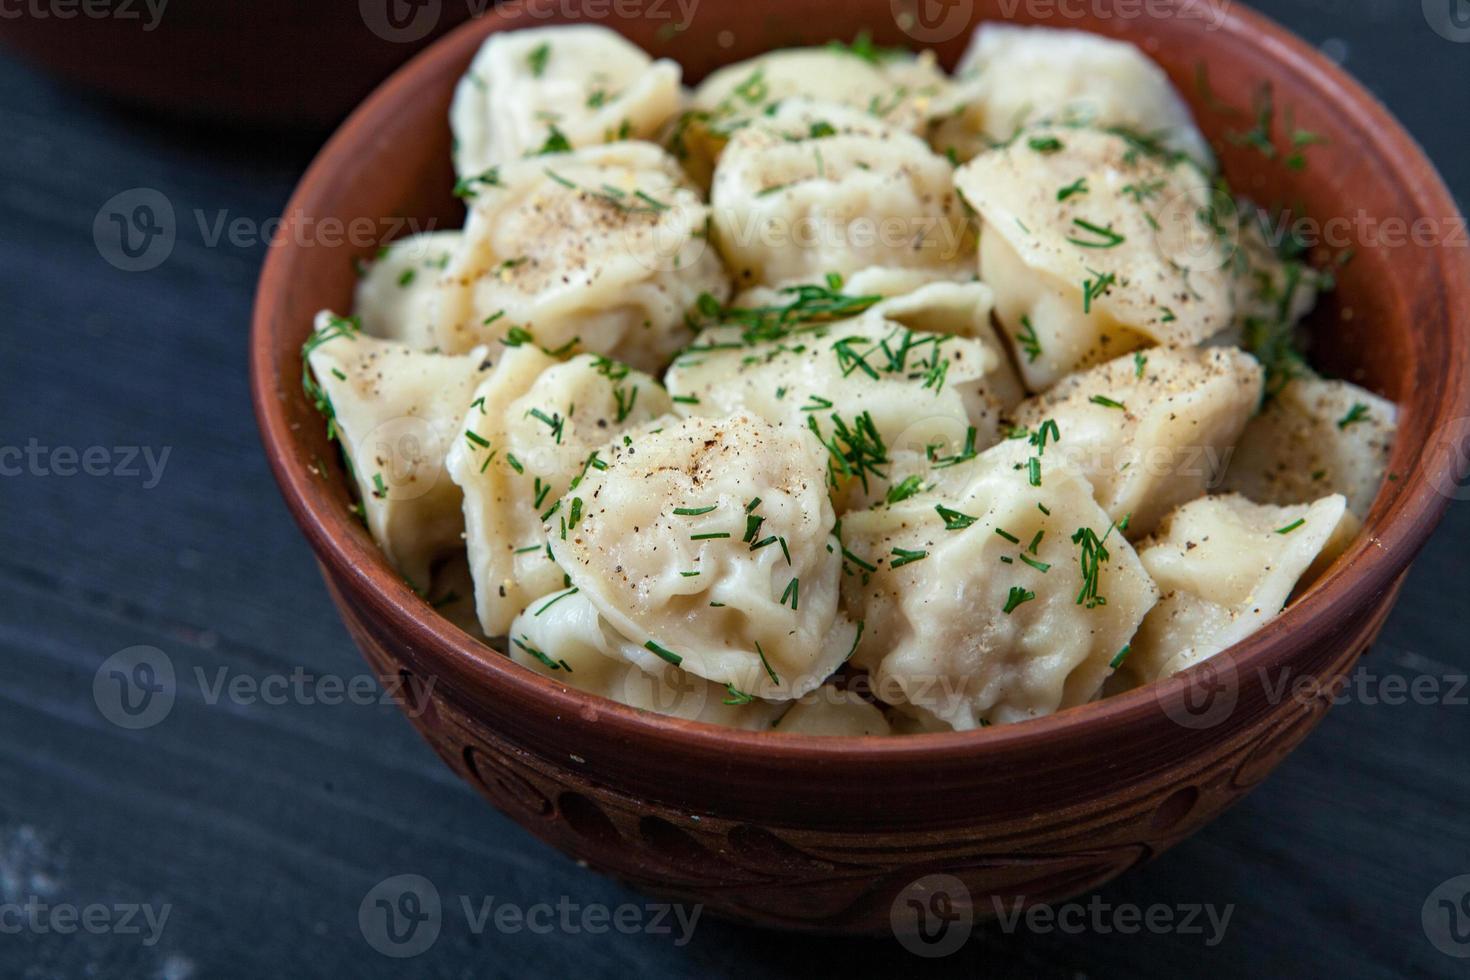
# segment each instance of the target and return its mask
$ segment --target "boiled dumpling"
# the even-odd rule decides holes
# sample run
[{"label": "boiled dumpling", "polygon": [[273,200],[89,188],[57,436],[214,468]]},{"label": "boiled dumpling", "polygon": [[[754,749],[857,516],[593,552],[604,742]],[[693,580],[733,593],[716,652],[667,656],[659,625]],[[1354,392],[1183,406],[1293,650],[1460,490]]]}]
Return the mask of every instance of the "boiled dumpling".
[{"label": "boiled dumpling", "polygon": [[494,33],[482,47],[457,88],[449,116],[455,139],[454,158],[457,172],[470,188],[493,168],[536,153],[546,147],[580,147],[627,139],[649,139],[679,111],[681,67],[666,58],[656,61],[612,30],[590,24]]},{"label": "boiled dumpling", "polygon": [[[952,463],[996,442],[995,409],[1006,414],[1021,401],[1024,392],[991,322],[992,292],[980,282],[960,282],[923,276],[909,278],[901,270],[871,269],[857,274],[842,286],[842,295],[867,307],[864,316],[901,324],[918,333],[936,333],[976,339],[995,354],[995,368],[986,372],[983,385],[984,407],[968,424],[954,416],[925,412],[916,404],[906,429],[887,443],[888,468],[868,481],[849,480],[846,492],[834,499],[839,511],[869,507],[893,494],[902,494],[922,485],[931,489],[946,485]],[[790,315],[792,289],[768,292],[755,327],[770,330],[770,322]],[[795,291],[804,299],[810,297],[812,310],[844,301],[812,291],[810,286]]]},{"label": "boiled dumpling", "polygon": [[499,170],[496,184],[484,186],[474,197],[462,247],[441,276],[434,317],[425,340],[451,353],[507,336],[528,335],[548,350],[583,350],[612,357],[641,369],[658,370],[691,338],[684,317],[703,293],[723,301],[730,289],[716,252],[705,239],[709,209],[685,181],[676,163],[651,143],[618,143],[506,165]]},{"label": "boiled dumpling", "polygon": [[622,433],[669,411],[668,395],[653,378],[605,358],[584,353],[563,364],[528,343],[507,350],[496,367],[478,387],[448,456],[449,475],[464,490],[464,520],[479,620],[487,635],[503,636],[513,617],[532,599],[560,587],[565,579],[547,548],[543,517],[580,477],[605,462],[608,453],[597,451]]},{"label": "boiled dumpling", "polygon": [[1385,475],[1397,425],[1397,405],[1349,382],[1301,378],[1291,381],[1267,401],[1260,415],[1248,425],[1227,471],[1224,487],[1264,503],[1283,504],[1295,503],[1333,493],[1345,495],[1349,510],[1359,518],[1366,518]]},{"label": "boiled dumpling", "polygon": [[[1284,259],[1269,243],[1263,217],[1246,208],[1239,221],[1239,241],[1231,266],[1233,277],[1234,322],[1224,337],[1212,338],[1211,343],[1224,343],[1249,349],[1267,364],[1290,370],[1303,368],[1297,353],[1296,334],[1299,325],[1315,306],[1324,275],[1300,261]],[[1274,388],[1289,379],[1282,376]]]},{"label": "boiled dumpling", "polygon": [[1120,671],[1137,684],[1167,677],[1203,661],[1257,631],[1281,611],[1301,579],[1310,579],[1344,548],[1360,526],[1339,494],[1312,503],[1285,507],[1256,504],[1238,495],[1205,497],[1185,505],[1170,516],[1158,536],[1140,546],[1139,558],[1164,595],[1133,641]]},{"label": "boiled dumpling", "polygon": [[965,282],[937,281],[895,294],[874,306],[873,315],[902,324],[913,330],[973,338],[998,355],[998,367],[987,375],[988,388],[996,404],[1007,410],[1021,401],[1025,394],[1019,379],[1006,354],[1005,347],[993,326],[992,313],[994,302],[993,290],[978,281]]},{"label": "boiled dumpling", "polygon": [[725,727],[759,731],[768,731],[784,711],[786,705],[758,699],[700,678],[658,659],[638,667],[617,651],[627,643],[609,629],[593,604],[573,587],[533,601],[515,620],[509,632],[508,649],[513,660],[564,685],[644,710]]},{"label": "boiled dumpling", "polygon": [[1061,454],[1080,467],[1092,483],[1098,502],[1114,521],[1125,521],[1129,538],[1146,537],[1169,511],[1219,485],[1234,448],[1260,401],[1263,374],[1256,360],[1234,348],[1153,348],[1070,376],[1044,394],[1021,404],[1015,420],[1036,438],[1056,441],[1046,452]]},{"label": "boiled dumpling", "polygon": [[[969,456],[997,441],[999,416],[1019,403],[1023,391],[990,322],[991,290],[977,282],[918,280],[911,291],[885,299],[877,287],[896,282],[885,270],[869,270],[847,284],[834,277],[826,283],[763,290],[759,305],[711,311],[713,322],[726,324],[708,330],[674,363],[667,376],[679,412],[688,415],[718,415],[742,406],[769,420],[809,426],[829,445],[837,445],[829,471],[838,512],[870,506],[922,476],[933,486],[942,483],[939,471],[961,454]],[[869,342],[853,345],[843,339],[863,337]],[[929,397],[909,397],[922,388]],[[937,363],[934,350],[945,351]]]},{"label": "boiled dumpling", "polygon": [[890,734],[890,725],[881,710],[865,700],[855,692],[841,689],[828,683],[794,703],[774,727],[778,733],[830,737],[837,736],[858,737]]},{"label": "boiled dumpling", "polygon": [[433,346],[426,329],[433,319],[433,305],[438,294],[440,277],[459,248],[463,238],[461,230],[420,233],[394,242],[385,248],[375,260],[363,268],[355,295],[354,312],[365,334],[398,342],[415,349],[426,350]]},{"label": "boiled dumpling", "polygon": [[874,54],[870,58],[831,46],[823,48],[801,48],[777,51],[718,69],[694,91],[690,107],[672,128],[668,145],[697,179],[706,184],[730,137],[787,100],[804,99],[862,111],[889,124],[911,132],[921,132],[951,84],[929,53],[917,56]]},{"label": "boiled dumpling", "polygon": [[314,335],[307,343],[307,359],[321,406],[340,440],[357,482],[366,523],[391,564],[417,589],[428,589],[433,562],[460,549],[463,526],[460,490],[445,472],[445,454],[458,435],[459,421],[479,380],[491,368],[487,350],[477,350],[458,357],[419,352],[401,345],[361,335],[356,322],[324,311],[317,316]]},{"label": "boiled dumpling", "polygon": [[934,140],[941,151],[953,147],[964,160],[984,149],[987,143],[1003,143],[1025,128],[1042,122],[1070,122],[1130,129],[1148,137],[1206,167],[1213,167],[1213,154],[1196,126],[1188,107],[1160,67],[1132,44],[1088,32],[985,23],[975,33],[957,68],[955,89],[942,101],[953,106],[952,115],[939,127]]},{"label": "boiled dumpling", "polygon": [[[742,291],[728,307],[707,313],[712,321],[737,321],[753,334],[775,340],[792,330],[815,323],[852,318],[871,311],[887,319],[901,323],[916,331],[974,337],[1001,352],[1005,351],[990,321],[994,293],[969,271],[940,273],[932,270],[871,267],[847,277],[827,274],[820,282],[793,282],[775,286],[758,286]],[[1013,371],[1007,371],[1008,397],[1016,403],[1024,396]]]},{"label": "boiled dumpling", "polygon": [[[948,283],[974,284],[976,279],[973,268],[950,268],[942,270],[874,266],[837,279],[839,293],[854,299],[866,299],[870,304],[885,299],[906,295],[933,284]],[[784,308],[791,303],[793,293],[801,288],[820,284],[805,282],[786,282],[778,284],[748,287],[736,295],[730,306],[737,308]]]},{"label": "boiled dumpling", "polygon": [[1320,291],[1330,288],[1331,275],[1279,252],[1270,242],[1269,216],[1244,199],[1235,204],[1240,212],[1234,224],[1238,231],[1231,263],[1233,318],[1228,327],[1205,342],[1210,345],[1243,347],[1257,357],[1266,369],[1267,394],[1273,394],[1294,377],[1313,375],[1301,353],[1310,339],[1302,330],[1302,321],[1313,311]]},{"label": "boiled dumpling", "polygon": [[918,138],[860,111],[792,98],[733,136],[715,173],[711,196],[717,242],[739,286],[816,281],[829,274],[845,275],[874,266],[945,270],[973,264],[973,228],[954,192],[952,167]]},{"label": "boiled dumpling", "polygon": [[924,492],[899,502],[843,516],[844,608],[864,626],[853,663],[872,672],[874,690],[884,699],[957,730],[1023,720],[1088,702],[1098,693],[1114,661],[1158,596],[1131,546],[1094,501],[1090,484],[1082,473],[1053,452],[1037,459],[1027,445],[1005,442],[960,467],[965,483],[957,493]]},{"label": "boiled dumpling", "polygon": [[771,106],[798,97],[862,110],[893,125],[916,131],[930,116],[932,104],[947,90],[949,82],[931,52],[913,56],[904,52],[885,52],[869,58],[835,46],[777,50],[715,71],[698,86],[691,101],[693,109],[713,115],[717,121],[748,120],[766,113]]},{"label": "boiled dumpling", "polygon": [[424,597],[439,615],[469,635],[483,642],[489,639],[479,624],[475,601],[474,583],[466,552],[461,550],[437,565],[433,571],[432,584]]},{"label": "boiled dumpling", "polygon": [[1191,347],[1227,327],[1233,311],[1227,232],[1214,221],[1209,181],[1192,165],[1168,162],[1124,137],[1086,129],[1054,128],[1028,131],[1007,148],[982,155],[956,172],[956,186],[983,219],[980,248],[980,277],[995,290],[997,318],[1010,337],[1024,380],[1033,391],[1043,391],[1067,374],[1152,344]]},{"label": "boiled dumpling", "polygon": [[850,652],[855,631],[838,614],[838,581],[841,561],[833,531],[835,516],[826,495],[823,449],[804,429],[776,426],[745,414],[723,419],[687,419],[637,431],[611,447],[605,470],[591,470],[576,490],[563,497],[557,513],[548,520],[552,553],[575,587],[592,602],[639,663],[649,668],[659,658],[698,676],[756,697],[789,701],[819,686]]},{"label": "boiled dumpling", "polygon": [[[984,286],[951,284],[962,295],[956,307],[948,308],[935,296],[925,318],[922,303],[909,296],[887,301],[852,319],[797,327],[782,339],[762,339],[772,332],[737,324],[706,329],[670,369],[665,379],[679,414],[720,418],[741,410],[796,429],[807,428],[831,448],[830,478],[835,491],[857,482],[867,493],[886,486],[887,464],[898,451],[922,454],[929,445],[987,447],[999,438],[999,415],[1014,403],[1015,385],[1007,358],[990,332],[988,291]],[[917,321],[984,333],[990,342],[971,337],[915,331],[896,318],[907,314]]]}]

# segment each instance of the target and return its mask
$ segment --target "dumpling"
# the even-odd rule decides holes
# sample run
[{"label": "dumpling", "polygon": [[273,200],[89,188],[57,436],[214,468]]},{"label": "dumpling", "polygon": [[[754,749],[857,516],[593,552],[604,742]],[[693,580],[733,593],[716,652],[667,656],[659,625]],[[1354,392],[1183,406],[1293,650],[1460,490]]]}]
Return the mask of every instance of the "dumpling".
[{"label": "dumpling", "polygon": [[1239,221],[1239,241],[1232,264],[1235,317],[1228,343],[1249,349],[1269,365],[1286,357],[1295,358],[1295,333],[1298,326],[1314,308],[1324,275],[1303,262],[1282,258],[1266,238],[1265,217],[1246,206]]},{"label": "dumpling", "polygon": [[433,346],[425,334],[425,325],[430,323],[440,276],[460,247],[464,235],[458,229],[418,234],[394,242],[385,248],[374,261],[364,267],[356,290],[354,312],[365,334],[398,342],[415,349],[424,350]]},{"label": "dumpling", "polygon": [[606,461],[607,453],[598,451],[622,433],[668,412],[671,402],[655,379],[602,357],[584,353],[563,364],[530,344],[507,349],[497,366],[478,387],[447,457],[448,473],[464,492],[464,522],[479,620],[487,635],[503,636],[513,617],[533,599],[563,586],[565,576],[552,559],[543,527],[544,517],[577,480]]},{"label": "dumpling", "polygon": [[902,324],[913,330],[972,338],[980,342],[998,356],[998,366],[987,375],[988,389],[995,403],[1007,410],[1021,402],[1025,392],[993,325],[994,292],[978,281],[963,282],[937,281],[890,296],[873,307],[873,315]]},{"label": "dumpling", "polygon": [[483,642],[489,640],[478,622],[476,609],[474,583],[466,552],[461,550],[434,567],[431,585],[424,597],[438,614],[471,636]]},{"label": "dumpling", "polygon": [[1294,378],[1315,376],[1302,354],[1310,340],[1301,324],[1315,307],[1320,292],[1331,287],[1331,272],[1316,269],[1284,250],[1280,252],[1270,243],[1269,215],[1246,200],[1238,201],[1238,240],[1230,265],[1234,314],[1229,327],[1205,341],[1210,345],[1242,347],[1255,355],[1265,368],[1267,396],[1273,395]]},{"label": "dumpling", "polygon": [[985,23],[978,28],[957,67],[955,88],[945,100],[952,113],[935,135],[935,145],[942,151],[953,147],[964,160],[985,148],[986,143],[1004,143],[1022,129],[1044,122],[1071,122],[1105,127],[1121,127],[1148,135],[1173,152],[1185,154],[1203,167],[1213,168],[1213,154],[1195,124],[1188,107],[1159,66],[1134,45],[1087,32]]},{"label": "dumpling", "polygon": [[449,116],[455,140],[454,162],[461,179],[472,181],[491,169],[564,142],[569,149],[628,139],[649,139],[679,111],[681,68],[668,58],[656,61],[612,30],[596,25],[574,25],[494,33],[481,49],[457,88]]},{"label": "dumpling", "polygon": [[361,335],[356,322],[322,311],[304,350],[313,380],[307,379],[308,390],[329,419],[329,430],[338,436],[355,478],[367,526],[389,561],[416,589],[428,589],[433,562],[460,549],[463,526],[460,491],[445,472],[444,461],[472,392],[491,365],[484,348],[457,357],[415,351],[399,344]]},{"label": "dumpling", "polygon": [[740,692],[703,679],[656,658],[637,667],[618,651],[627,643],[606,626],[596,607],[573,587],[535,600],[515,619],[509,633],[508,650],[513,660],[566,686],[644,710],[725,727],[759,731],[770,730],[787,705],[749,697]]},{"label": "dumpling", "polygon": [[984,154],[956,172],[956,186],[983,219],[980,246],[980,277],[995,290],[997,317],[1010,338],[1024,381],[1032,391],[1043,391],[1068,374],[1148,345],[1193,346],[1226,328],[1233,312],[1227,229],[1213,224],[1212,191],[1206,178],[1190,164],[1171,163],[1124,137],[1086,129],[1055,128],[1026,132],[1007,148]]},{"label": "dumpling", "polygon": [[1088,702],[1100,691],[1114,661],[1158,597],[1134,550],[1096,503],[1086,477],[1056,453],[1037,458],[1020,442],[1005,442],[960,467],[966,479],[958,493],[923,492],[897,503],[843,516],[844,609],[864,627],[853,662],[871,672],[874,691],[885,700],[958,730],[1023,720]]},{"label": "dumpling", "polygon": [[1016,421],[1037,439],[1049,438],[1057,444],[1046,449],[1069,459],[1087,474],[1099,503],[1114,521],[1124,522],[1130,539],[1149,535],[1168,512],[1218,486],[1238,440],[1261,400],[1262,370],[1253,357],[1233,348],[1152,348],[1073,375],[1017,408]]},{"label": "dumpling", "polygon": [[852,691],[840,689],[829,682],[791,705],[775,726],[778,733],[817,736],[887,736],[891,731],[889,723],[881,710]]},{"label": "dumpling", "polygon": [[974,232],[953,187],[953,170],[947,161],[933,153],[923,140],[860,111],[791,98],[733,136],[715,173],[711,195],[716,241],[739,286],[816,281],[829,274],[845,275],[874,266],[944,270],[972,264]]},{"label": "dumpling", "polygon": [[1292,380],[1267,401],[1260,415],[1249,423],[1226,472],[1224,488],[1264,503],[1281,504],[1297,503],[1333,493],[1345,496],[1351,513],[1365,520],[1382,483],[1396,432],[1398,409],[1392,402],[1348,382],[1303,378]]},{"label": "dumpling", "polygon": [[720,420],[690,419],[644,428],[611,447],[606,470],[591,470],[548,521],[552,554],[569,576],[646,669],[660,659],[706,679],[769,700],[791,700],[819,686],[851,651],[855,630],[838,614],[838,581],[841,563],[833,530],[836,518],[826,496],[823,451],[804,429],[776,426],[745,414]]},{"label": "dumpling", "polygon": [[929,52],[915,57],[904,52],[868,52],[859,54],[834,46],[779,50],[716,70],[694,91],[690,106],[672,128],[668,144],[699,182],[706,184],[730,137],[779,104],[791,99],[804,99],[862,111],[893,126],[916,133],[921,131],[951,84]]},{"label": "dumpling", "polygon": [[[879,303],[862,315],[838,322],[799,326],[780,339],[764,339],[776,332],[759,322],[707,328],[666,373],[666,382],[679,415],[721,418],[742,410],[798,430],[806,426],[831,448],[830,477],[835,490],[855,480],[870,491],[873,481],[886,486],[886,464],[896,451],[923,453],[928,445],[966,442],[983,449],[999,439],[1000,414],[1014,403],[1015,383],[1006,357],[988,323],[989,291],[984,286],[951,284],[961,295],[953,307],[944,306],[944,296],[925,298],[904,297]],[[915,321],[980,333],[990,341],[949,333],[921,333],[896,318],[907,314]]]},{"label": "dumpling", "polygon": [[744,298],[759,299],[763,304],[726,314],[756,333],[777,336],[808,321],[803,318],[836,307],[877,320],[900,324],[917,333],[933,333],[975,339],[995,355],[995,366],[984,374],[982,415],[965,424],[953,416],[929,413],[914,416],[910,425],[887,446],[891,469],[888,480],[880,479],[865,489],[858,483],[851,483],[846,503],[838,508],[870,506],[907,478],[931,470],[935,459],[953,458],[958,453],[971,454],[996,442],[993,412],[1007,413],[1019,403],[1025,393],[991,321],[992,295],[988,287],[976,281],[961,282],[919,274],[911,277],[902,270],[872,268],[856,274],[835,292],[811,285],[752,291]]},{"label": "dumpling", "polygon": [[[840,293],[850,297],[867,299],[871,302],[905,295],[937,283],[976,283],[974,268],[960,267],[939,270],[874,266],[837,279]],[[788,305],[794,292],[804,286],[822,285],[809,282],[785,282],[780,284],[755,286],[742,290],[730,304],[737,308],[779,308]]]},{"label": "dumpling", "polygon": [[1157,537],[1139,546],[1139,559],[1164,595],[1135,637],[1119,671],[1135,683],[1148,682],[1180,672],[1241,641],[1279,614],[1300,580],[1310,580],[1345,548],[1360,526],[1341,495],[1325,497],[1312,504],[1284,507],[1256,504],[1238,495],[1203,497],[1172,513]]},{"label": "dumpling", "polygon": [[[925,476],[933,486],[943,482],[931,473],[996,442],[998,418],[1019,402],[1023,391],[990,322],[990,290],[979,282],[921,281],[913,291],[887,299],[866,289],[884,284],[886,274],[871,269],[850,284],[832,276],[828,282],[763,290],[760,305],[702,310],[717,327],[708,330],[674,362],[666,378],[682,415],[718,415],[742,406],[771,421],[806,425],[830,445],[839,436],[830,474],[837,511],[866,507],[884,499],[898,484]],[[891,341],[887,355],[880,344],[844,345],[843,365],[830,346],[845,337],[870,335]],[[890,354],[903,359],[904,370],[889,373]],[[927,383],[931,397],[907,398]],[[936,367],[932,344],[948,352]],[[848,431],[841,432],[831,416],[837,415]],[[876,378],[857,364],[859,354]],[[816,397],[800,395],[809,388]]]},{"label": "dumpling", "polygon": [[482,186],[473,199],[462,248],[442,275],[426,342],[450,353],[507,336],[527,334],[547,350],[583,350],[611,357],[645,370],[658,370],[691,338],[684,317],[703,293],[724,301],[731,289],[715,250],[705,241],[709,209],[685,180],[676,163],[651,143],[619,143],[537,158],[500,167],[495,183]]}]

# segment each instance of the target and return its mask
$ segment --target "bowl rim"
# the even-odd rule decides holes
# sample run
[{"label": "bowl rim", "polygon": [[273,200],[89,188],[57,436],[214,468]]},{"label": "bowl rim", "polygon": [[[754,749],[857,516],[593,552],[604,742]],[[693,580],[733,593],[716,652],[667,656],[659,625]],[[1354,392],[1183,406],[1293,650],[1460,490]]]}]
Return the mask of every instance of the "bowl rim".
[{"label": "bowl rim", "polygon": [[[292,427],[280,401],[270,334],[277,298],[285,294],[294,246],[287,229],[339,172],[350,168],[363,137],[417,89],[433,82],[442,61],[465,58],[494,32],[576,21],[554,15],[541,0],[526,0],[511,10],[494,8],[449,32],[390,76],[345,120],[313,160],[285,207],[280,244],[270,248],[256,290],[250,338],[251,395],[266,455],[283,497],[320,563],[350,585],[400,637],[416,639],[415,653],[435,669],[519,703],[540,702],[549,716],[599,725],[609,735],[640,743],[677,744],[691,757],[728,759],[731,753],[786,767],[806,763],[859,767],[878,761],[901,764],[1031,748],[1085,730],[1091,738],[1124,731],[1182,703],[1189,691],[1224,664],[1239,672],[1283,663],[1341,618],[1342,603],[1353,609],[1393,590],[1451,502],[1439,488],[1458,481],[1456,454],[1396,440],[1388,471],[1399,479],[1391,489],[1386,481],[1359,535],[1327,573],[1280,615],[1248,638],[1190,670],[1135,690],[1022,722],[974,730],[891,736],[816,736],[725,728],[634,708],[557,683],[489,649],[438,614],[389,568],[376,548],[352,532],[351,517],[305,469],[295,463],[290,447]],[[1426,214],[1461,215],[1442,178],[1408,131],[1362,85],[1293,33],[1257,12],[1233,3],[1217,29],[1246,37],[1374,138],[1377,150],[1392,162],[1395,175],[1412,174],[1418,179],[1405,189]],[[1424,431],[1437,433],[1470,415],[1470,375],[1453,369],[1470,363],[1470,252],[1451,258],[1441,246],[1435,250],[1447,342],[1456,355],[1437,368],[1445,391]]]}]

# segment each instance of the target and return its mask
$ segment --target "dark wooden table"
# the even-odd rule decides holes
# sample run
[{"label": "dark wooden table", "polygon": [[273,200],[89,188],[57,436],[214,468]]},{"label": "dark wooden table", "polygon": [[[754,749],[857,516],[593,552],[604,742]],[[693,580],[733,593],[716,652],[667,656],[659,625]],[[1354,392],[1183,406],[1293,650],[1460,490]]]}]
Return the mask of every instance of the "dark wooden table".
[{"label": "dark wooden table", "polygon": [[[1011,934],[991,928],[948,959],[921,962],[892,941],[824,941],[770,935],[703,920],[686,946],[665,935],[473,931],[458,896],[528,907],[538,903],[617,906],[643,899],[549,850],[500,816],[442,766],[391,705],[311,703],[287,690],[285,703],[215,694],[217,683],[306,674],[350,679],[365,674],[262,461],[246,391],[246,337],[252,290],[265,249],[257,238],[215,234],[222,218],[248,233],[279,212],[314,143],[210,134],[103,105],[11,61],[0,59],[0,445],[6,474],[0,480],[0,974],[7,977],[426,976],[741,976],[933,973],[1016,977],[1339,976],[1457,975],[1470,964],[1437,951],[1421,926],[1421,909],[1439,883],[1470,871],[1466,621],[1470,621],[1470,509],[1459,503],[1419,562],[1357,688],[1300,751],[1243,804],[1172,853],[1100,892],[1106,905],[1234,906],[1222,942],[1182,933],[1128,935],[1096,929]],[[1416,0],[1273,0],[1267,9],[1337,55],[1405,120],[1464,199],[1470,188],[1470,145],[1463,104],[1470,89],[1470,48],[1432,33]],[[447,906],[440,939],[415,960],[391,960],[370,947],[358,925],[359,904],[379,880],[406,872],[434,881]],[[177,242],[168,260],[148,273],[116,270],[94,244],[93,219],[111,196],[139,186],[160,191],[176,211]],[[176,670],[178,698],[162,723],[133,731],[110,723],[93,692],[104,659],[139,644],[163,650]],[[1437,694],[1392,704],[1394,685],[1425,676]],[[156,936],[141,914],[169,915]]]}]

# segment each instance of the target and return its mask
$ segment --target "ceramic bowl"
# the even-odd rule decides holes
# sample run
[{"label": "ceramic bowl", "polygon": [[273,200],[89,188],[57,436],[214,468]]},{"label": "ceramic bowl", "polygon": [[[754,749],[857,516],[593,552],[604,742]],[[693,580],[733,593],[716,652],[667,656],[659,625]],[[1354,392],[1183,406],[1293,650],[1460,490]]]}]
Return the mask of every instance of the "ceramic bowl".
[{"label": "ceramic bowl", "polygon": [[[1314,318],[1319,366],[1398,400],[1403,415],[1389,476],[1357,543],[1297,602],[1260,633],[1199,668],[1147,688],[1031,722],[972,732],[893,738],[824,739],[728,731],[642,712],[570,690],[489,652],[432,611],[392,572],[350,510],[348,488],[322,424],[301,392],[299,350],[318,308],[350,306],[354,258],[375,251],[375,242],[323,242],[292,234],[310,222],[408,218],[452,228],[463,216],[452,195],[446,111],[453,87],[483,39],[494,32],[565,19],[533,4],[465,24],[392,77],[339,130],[302,179],[260,280],[251,347],[254,400],[270,465],[317,558],[340,613],[373,668],[428,692],[428,708],[412,721],[447,763],[512,818],[558,849],[651,893],[705,905],[710,912],[758,924],[832,933],[883,932],[929,873],[947,873],[955,902],[982,918],[1009,904],[1056,901],[1086,891],[1170,848],[1251,790],[1314,728],[1328,708],[1332,681],[1349,671],[1377,635],[1414,556],[1461,485],[1470,408],[1470,251],[1448,243],[1356,234],[1356,255]],[[1459,217],[1449,194],[1412,139],[1365,90],[1302,41],[1236,2],[1202,20],[1198,4],[1150,5],[1152,18],[1125,2],[1083,17],[1045,22],[1130,39],[1160,62],[1192,104],[1236,188],[1263,202],[1291,202],[1316,219],[1427,221],[1451,230]],[[975,23],[1027,9],[1003,0],[939,6],[970,11],[967,18],[931,23],[904,16],[899,0],[752,0],[702,4],[684,30],[653,17],[602,20],[652,53],[679,58],[689,79],[776,46],[819,43],[869,30],[881,45],[933,46],[952,67]],[[1248,106],[1270,84],[1277,109],[1325,138],[1300,171],[1229,136],[1256,124]],[[1280,696],[1282,676],[1316,678],[1315,694]]]}]

